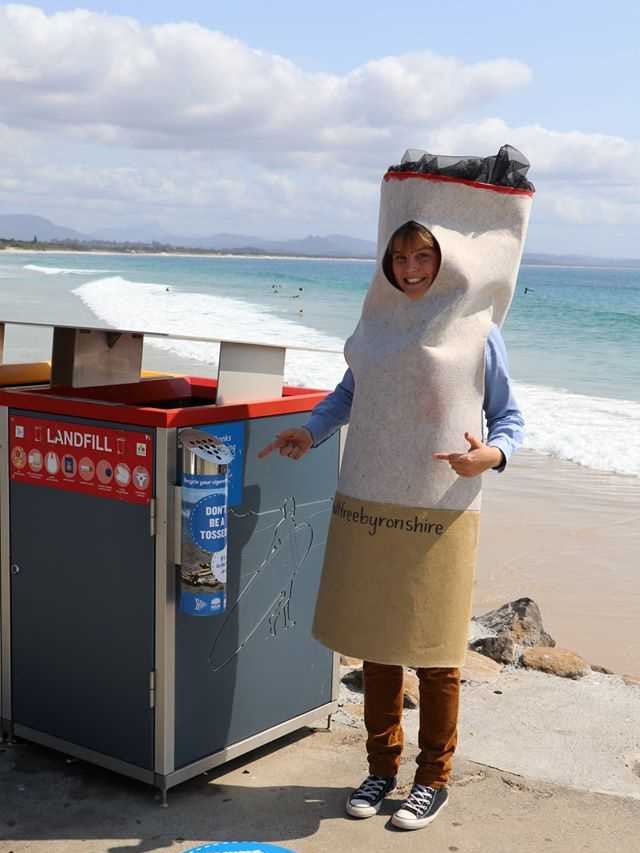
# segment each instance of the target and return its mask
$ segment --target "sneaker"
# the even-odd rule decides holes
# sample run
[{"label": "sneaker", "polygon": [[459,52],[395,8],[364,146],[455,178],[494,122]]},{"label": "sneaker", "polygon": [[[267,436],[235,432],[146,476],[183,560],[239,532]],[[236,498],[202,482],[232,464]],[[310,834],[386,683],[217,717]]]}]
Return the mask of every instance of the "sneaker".
[{"label": "sneaker", "polygon": [[391,823],[396,827],[407,830],[413,830],[422,828],[435,819],[442,808],[448,803],[448,790],[444,788],[435,788],[428,786],[414,784],[408,797],[397,811],[391,816]]},{"label": "sneaker", "polygon": [[396,788],[396,778],[384,778],[373,775],[369,775],[349,797],[346,804],[346,810],[349,815],[356,818],[364,818],[371,817],[377,814],[386,795]]}]

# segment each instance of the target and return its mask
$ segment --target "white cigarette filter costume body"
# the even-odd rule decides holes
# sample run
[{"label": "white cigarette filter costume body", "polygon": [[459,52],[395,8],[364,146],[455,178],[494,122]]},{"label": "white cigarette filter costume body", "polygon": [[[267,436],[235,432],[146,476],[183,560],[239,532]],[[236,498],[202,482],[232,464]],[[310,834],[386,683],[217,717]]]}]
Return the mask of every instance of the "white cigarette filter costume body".
[{"label": "white cigarette filter costume body", "polygon": [[[465,660],[478,535],[482,477],[460,478],[446,462],[432,460],[434,451],[466,452],[465,431],[482,435],[485,342],[493,324],[502,325],[513,296],[534,189],[525,177],[529,163],[521,153],[505,145],[495,158],[442,158],[415,151],[407,152],[400,166],[391,167],[382,181],[376,270],[356,329],[345,345],[345,357],[354,375],[355,389],[347,438],[329,532],[313,630],[314,637],[334,650],[370,661],[419,667],[459,667]],[[431,230],[441,249],[441,265],[433,284],[422,298],[413,301],[388,280],[383,269],[384,254],[395,231],[411,220]]]}]

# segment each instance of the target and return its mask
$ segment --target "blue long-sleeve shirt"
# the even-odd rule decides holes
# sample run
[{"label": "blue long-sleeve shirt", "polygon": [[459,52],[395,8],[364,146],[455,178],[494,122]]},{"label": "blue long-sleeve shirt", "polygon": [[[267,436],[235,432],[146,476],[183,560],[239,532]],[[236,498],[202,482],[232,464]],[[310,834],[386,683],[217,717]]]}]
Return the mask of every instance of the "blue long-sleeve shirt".
[{"label": "blue long-sleeve shirt", "polygon": [[[512,393],[508,367],[507,355],[503,337],[498,327],[493,325],[486,342],[485,353],[484,401],[483,406],[487,424],[487,444],[497,448],[503,453],[504,462],[493,470],[502,471],[511,456],[522,444],[524,432],[524,420],[520,409]],[[352,371],[348,368],[342,380],[330,394],[314,408],[304,426],[311,433],[316,447],[328,438],[340,427],[348,423],[351,409],[355,384]]]}]

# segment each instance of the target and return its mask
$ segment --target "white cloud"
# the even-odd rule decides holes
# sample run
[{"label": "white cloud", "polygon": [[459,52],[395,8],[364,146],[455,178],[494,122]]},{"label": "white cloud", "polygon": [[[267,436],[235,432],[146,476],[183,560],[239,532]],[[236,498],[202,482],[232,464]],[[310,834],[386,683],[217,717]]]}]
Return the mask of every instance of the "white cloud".
[{"label": "white cloud", "polygon": [[488,119],[480,122],[441,128],[431,133],[429,142],[434,149],[460,152],[473,150],[491,152],[507,141],[524,151],[532,163],[531,174],[536,185],[535,217],[540,221],[579,224],[631,225],[640,223],[640,142],[603,134],[588,134],[576,131],[560,132],[537,126],[510,127],[501,119]]},{"label": "white cloud", "polygon": [[0,144],[0,209],[16,212],[38,212],[85,232],[101,225],[151,220],[160,222],[166,229],[179,233],[203,234],[224,231],[254,232],[268,236],[296,235],[302,232],[339,231],[374,234],[377,211],[377,182],[357,175],[335,163],[328,171],[324,168],[300,173],[241,163],[229,156],[212,162],[203,156],[185,155],[177,161],[169,153],[155,152],[148,162],[108,168],[77,162],[69,150],[63,149],[55,154],[42,151],[38,157],[20,167],[4,158]]},{"label": "white cloud", "polygon": [[536,173],[552,180],[570,180],[577,178],[598,182],[616,180],[640,180],[640,143],[604,134],[589,134],[577,131],[562,132],[550,130],[537,125],[510,127],[501,119],[486,119],[473,124],[463,123],[453,126],[439,128],[430,134],[430,142],[434,146],[457,151],[469,146],[490,151],[507,141],[527,152],[529,158],[535,165]]},{"label": "white cloud", "polygon": [[405,147],[423,147],[436,152],[489,155],[507,141],[522,149],[532,162],[531,175],[538,188],[533,223],[628,226],[640,222],[640,142],[603,134],[562,132],[536,125],[510,126],[499,117],[468,121],[496,97],[529,83],[532,71],[520,61],[501,58],[473,64],[427,51],[372,60],[344,74],[308,73],[285,58],[254,49],[236,39],[189,22],[148,27],[133,19],[78,10],[48,16],[33,6],[0,5],[0,204],[4,209],[57,215],[60,221],[84,231],[119,220],[157,219],[170,231],[200,233],[222,230],[251,230],[273,236],[345,230],[362,236],[374,236],[379,180],[386,164],[398,161]]},{"label": "white cloud", "polygon": [[175,148],[198,150],[235,149],[255,152],[264,147],[287,151],[337,149],[387,142],[393,126],[430,126],[530,81],[530,69],[520,61],[505,59],[471,64],[425,51],[368,62],[347,74],[308,73],[283,57],[256,50],[226,35],[187,22],[146,27],[134,20],[79,10],[48,15],[32,6],[7,5],[0,8],[0,118],[14,126],[54,128],[96,141],[125,144],[143,148]]},{"label": "white cloud", "polygon": [[420,126],[441,122],[469,107],[530,82],[531,70],[519,61],[504,59],[467,65],[457,58],[437,56],[429,51],[385,58],[367,63],[349,74],[346,80],[346,99],[351,117],[364,121],[371,126],[390,125]]}]

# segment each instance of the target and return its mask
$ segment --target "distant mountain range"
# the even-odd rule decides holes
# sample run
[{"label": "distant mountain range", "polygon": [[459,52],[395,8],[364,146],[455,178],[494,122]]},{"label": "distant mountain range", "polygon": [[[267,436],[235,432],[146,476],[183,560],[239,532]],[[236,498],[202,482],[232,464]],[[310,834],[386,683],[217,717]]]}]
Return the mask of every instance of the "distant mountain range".
[{"label": "distant mountain range", "polygon": [[32,240],[36,235],[38,240],[50,241],[55,240],[78,239],[86,239],[78,232],[72,229],[57,225],[42,217],[38,216],[15,214],[0,214],[0,238],[27,241]]},{"label": "distant mountain range", "polygon": [[38,241],[54,242],[71,241],[92,243],[103,242],[129,244],[159,244],[176,247],[216,251],[230,251],[251,250],[268,253],[344,257],[374,257],[376,249],[374,242],[337,234],[322,236],[308,236],[302,239],[282,240],[266,240],[257,236],[220,233],[205,237],[173,234],[153,223],[103,229],[92,233],[82,233],[57,224],[38,216],[0,214],[0,239],[26,241],[32,241],[35,237]]},{"label": "distant mountain range", "polygon": [[[157,224],[150,223],[102,229],[93,233],[82,233],[70,228],[58,225],[43,217],[18,214],[0,214],[0,240],[33,241],[35,237],[40,242],[66,242],[93,244],[105,243],[126,245],[177,247],[184,249],[219,251],[269,253],[284,255],[366,258],[375,258],[377,245],[372,241],[336,234],[321,236],[310,235],[302,239],[280,240],[267,240],[251,235],[219,233],[207,237],[171,234]],[[540,253],[527,253],[523,260],[527,264],[548,265],[627,267],[640,268],[640,259],[618,258],[603,258],[575,255],[559,255]]]}]

